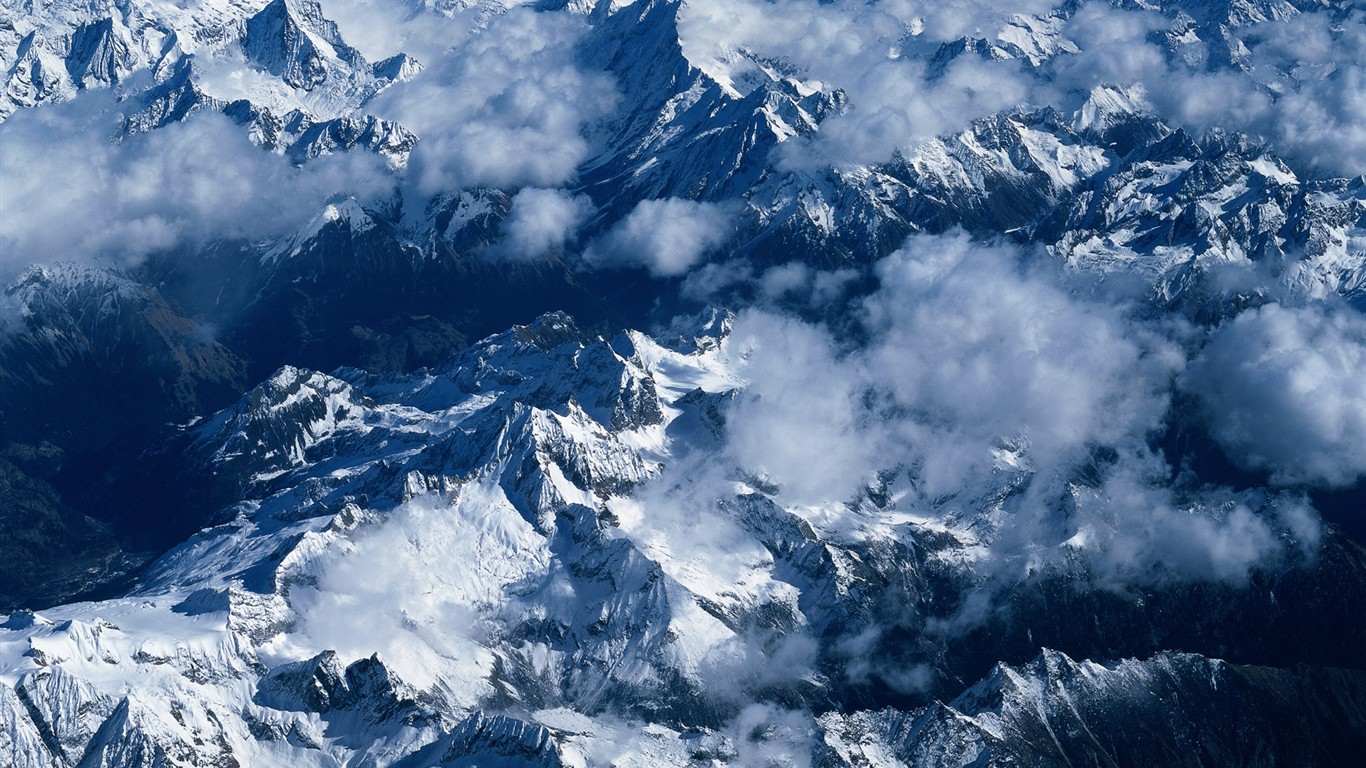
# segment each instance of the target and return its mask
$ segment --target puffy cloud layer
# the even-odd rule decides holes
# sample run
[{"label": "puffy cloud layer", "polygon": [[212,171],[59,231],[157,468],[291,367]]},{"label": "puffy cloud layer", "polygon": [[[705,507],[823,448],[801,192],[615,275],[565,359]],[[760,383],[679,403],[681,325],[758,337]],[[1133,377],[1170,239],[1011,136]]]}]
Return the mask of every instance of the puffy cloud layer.
[{"label": "puffy cloud layer", "polygon": [[481,185],[509,189],[525,185],[556,186],[570,181],[591,152],[590,130],[614,110],[618,94],[608,74],[582,71],[576,64],[576,46],[589,28],[583,18],[561,13],[538,13],[522,8],[494,16],[473,36],[445,52],[409,82],[396,85],[378,96],[366,109],[405,125],[421,137],[408,165],[411,181],[421,196]]},{"label": "puffy cloud layer", "polygon": [[[436,61],[453,47],[458,46],[478,31],[489,15],[483,6],[488,3],[444,3],[441,12],[432,12],[431,5],[400,0],[319,0],[324,16],[336,23],[344,40],[358,50],[370,61],[378,61],[403,51],[425,63]],[[522,0],[507,0],[497,4],[509,7],[531,4]]]},{"label": "puffy cloud layer", "polygon": [[1313,561],[1323,535],[1318,516],[1303,498],[1291,495],[1212,493],[1185,503],[1167,485],[1168,466],[1153,454],[1119,463],[1096,492],[1083,494],[1078,503],[1084,521],[1064,546],[1087,554],[1096,582],[1120,590],[1172,581],[1202,580],[1240,583],[1257,566],[1297,558]]},{"label": "puffy cloud layer", "polygon": [[1170,29],[1170,21],[1156,12],[1117,10],[1097,2],[1082,7],[1064,30],[1082,49],[1078,55],[1059,58],[1051,69],[1061,87],[1088,88],[1098,82],[1141,83],[1160,117],[1199,132],[1212,127],[1243,131],[1272,141],[1276,149],[1307,171],[1353,176],[1366,164],[1366,129],[1359,117],[1366,108],[1366,67],[1366,9],[1356,8],[1337,21],[1330,12],[1307,13],[1251,25],[1230,31],[1241,58],[1237,65],[1208,63],[1217,59],[1213,45],[1196,45],[1169,61],[1153,33]]},{"label": "puffy cloud layer", "polygon": [[[961,129],[972,119],[1020,105],[1075,106],[1089,88],[1101,82],[1143,83],[1148,99],[1167,120],[1198,129],[1213,126],[1245,129],[1272,139],[1304,167],[1354,175],[1366,159],[1362,60],[1366,60],[1366,23],[1359,9],[1336,21],[1322,12],[1236,29],[1246,54],[1239,68],[1208,69],[1197,52],[1169,58],[1159,40],[1172,21],[1160,13],[1089,2],[1055,25],[1058,38],[1079,51],[1058,55],[1038,73],[1015,61],[990,61],[967,53],[938,68],[925,63],[941,42],[966,35],[992,38],[1011,23],[1012,14],[1048,14],[1057,4],[1048,0],[1010,4],[978,2],[763,0],[693,0],[679,12],[683,49],[691,61],[742,90],[758,59],[784,59],[802,76],[848,92],[849,111],[829,118],[816,136],[786,141],[774,159],[781,167],[808,168],[829,162],[876,162],[931,136]],[[114,255],[122,258],[222,237],[270,237],[317,211],[319,202],[334,193],[365,195],[391,183],[386,169],[362,156],[330,157],[299,171],[251,149],[224,123],[207,118],[111,146],[112,120],[98,114],[115,106],[103,95],[85,94],[69,107],[27,110],[3,130],[8,205],[25,205],[26,216],[7,216],[1,232],[11,262]],[[575,13],[535,12],[530,3],[457,4],[436,12],[394,0],[328,0],[323,9],[372,59],[409,49],[425,63],[425,71],[383,93],[364,109],[397,120],[420,135],[404,181],[412,200],[471,186],[554,188],[573,185],[576,171],[601,148],[598,130],[613,117],[619,97],[609,74],[583,70],[578,51],[590,29],[588,19]],[[598,266],[640,265],[665,278],[693,271],[724,240],[725,210],[667,199],[644,202],[596,243],[587,260]],[[566,192],[557,208],[550,197],[524,199],[499,255],[514,258],[570,245],[578,214]],[[770,299],[795,290],[796,273],[769,272],[759,290]],[[813,286],[813,302],[839,288]]]},{"label": "puffy cloud layer", "polygon": [[502,240],[489,251],[493,257],[511,261],[529,261],[560,252],[575,238],[578,229],[592,212],[592,204],[585,196],[569,194],[561,190],[527,187],[513,196],[508,217],[504,224]]},{"label": "puffy cloud layer", "polygon": [[733,441],[739,460],[799,494],[850,494],[883,456],[918,468],[930,494],[961,488],[972,475],[989,470],[1005,442],[1026,448],[1029,461],[1058,465],[1095,444],[1116,444],[1132,436],[1140,440],[1162,425],[1170,379],[1182,358],[1169,344],[1130,325],[1113,305],[1071,297],[1052,277],[1022,268],[1014,248],[976,246],[960,235],[915,238],[879,265],[881,288],[865,302],[866,326],[874,341],[866,348],[844,354],[823,329],[761,313],[743,315],[735,333],[741,345],[752,345],[745,370],[751,386],[737,407]]},{"label": "puffy cloud layer", "polygon": [[[981,564],[992,583],[1012,584],[1042,565],[1071,563],[1083,556],[1096,586],[1119,589],[1192,579],[1238,582],[1262,564],[1313,554],[1320,535],[1316,516],[1303,500],[1275,492],[1245,492],[1173,482],[1170,463],[1152,446],[1171,418],[1169,402],[1180,378],[1203,382],[1205,367],[1218,372],[1227,364],[1212,358],[1226,342],[1214,341],[1188,375],[1190,327],[1153,320],[1122,298],[1071,280],[1041,256],[1010,247],[976,245],[960,235],[914,237],[879,265],[880,288],[864,302],[859,342],[841,340],[823,327],[767,311],[749,310],[738,317],[727,349],[740,363],[746,386],[728,413],[725,461],[777,487],[779,501],[800,507],[849,501],[886,470],[896,470],[911,483],[898,491],[898,507],[921,515],[990,515],[989,556]],[[1358,340],[1317,338],[1323,356],[1339,361],[1332,382],[1343,381],[1360,352]],[[686,469],[688,496],[695,499],[705,474],[694,467]],[[1364,432],[1349,425],[1326,434],[1342,443]],[[1221,407],[1242,408],[1237,392]],[[1011,477],[1030,479],[1008,494]],[[970,625],[983,617],[966,615],[960,620]]]},{"label": "puffy cloud layer", "polygon": [[1325,312],[1321,307],[1288,308],[1273,304],[1246,311],[1217,329],[1185,379],[1185,385],[1203,398],[1212,432],[1233,459],[1246,468],[1267,471],[1275,482],[1336,487],[1353,485],[1366,476],[1366,317],[1347,309]]},{"label": "puffy cloud layer", "polygon": [[[1176,22],[1159,10],[1123,9],[1093,1],[1049,22],[1054,30],[1030,39],[1012,19],[1016,14],[1047,17],[1063,4],[1047,0],[1006,4],[966,0],[950,3],[893,0],[882,2],[795,0],[695,0],[685,5],[680,24],[684,50],[692,62],[722,81],[742,86],[751,61],[737,52],[789,62],[801,77],[845,90],[850,99],[847,113],[829,118],[816,136],[789,142],[780,157],[789,168],[813,167],[829,162],[877,163],[921,140],[963,129],[974,119],[1017,106],[1076,108],[1087,91],[1100,84],[1142,84],[1162,118],[1200,132],[1213,126],[1266,137],[1307,169],[1354,176],[1366,161],[1366,130],[1362,123],[1366,52],[1366,10],[1356,9],[1335,20],[1331,12],[1308,13],[1231,30],[1241,62],[1211,66],[1221,42],[1212,38],[1170,57],[1161,35]],[[970,52],[929,66],[941,43],[967,37],[991,39],[1002,36],[1037,54],[1048,48],[1064,51],[1036,70],[1023,62],[986,60]]]},{"label": "puffy cloud layer", "polygon": [[682,275],[732,237],[734,213],[731,206],[673,198],[642,201],[623,219],[604,235],[591,244],[584,256],[586,262],[595,267],[643,267],[656,277],[674,277]]},{"label": "puffy cloud layer", "polygon": [[119,106],[108,92],[85,92],[69,104],[23,110],[0,127],[5,214],[0,222],[0,267],[10,273],[30,263],[68,260],[127,265],[152,252],[195,247],[217,239],[261,240],[299,230],[337,194],[369,199],[401,185],[416,211],[428,196],[474,186],[491,186],[511,191],[527,185],[537,187],[515,197],[507,242],[493,251],[498,258],[531,258],[566,246],[586,214],[582,198],[543,189],[567,183],[590,153],[592,127],[613,111],[617,95],[610,75],[580,71],[575,50],[588,28],[582,17],[515,8],[504,14],[471,8],[445,16],[379,0],[333,0],[324,12],[339,11],[346,34],[356,36],[373,57],[393,54],[400,45],[421,53],[426,67],[410,81],[390,88],[363,110],[399,121],[420,136],[406,169],[396,174],[372,154],[356,150],[311,160],[301,168],[248,142],[245,131],[219,115],[200,114],[186,122],[118,141]]},{"label": "puffy cloud layer", "polygon": [[1161,426],[1170,376],[1182,364],[1179,351],[1126,318],[1121,308],[1068,294],[1054,274],[1020,266],[1020,253],[1009,247],[983,248],[958,237],[918,239],[880,264],[881,290],[867,302],[871,323],[881,340],[871,356],[878,370],[887,373],[891,391],[901,407],[949,422],[984,452],[992,442],[1007,438],[1027,443],[1031,460],[1053,465],[1091,444],[1118,444],[1130,436],[1141,438]]},{"label": "puffy cloud layer", "polygon": [[841,353],[832,337],[822,329],[792,319],[761,312],[748,312],[739,316],[730,341],[745,363],[742,372],[749,384],[728,415],[728,446],[739,466],[778,485],[787,501],[815,503],[851,497],[885,459],[892,459],[886,425],[862,401],[868,384],[865,359]]},{"label": "puffy cloud layer", "polygon": [[125,265],[153,252],[200,245],[216,239],[241,238],[255,241],[297,230],[319,213],[329,198],[343,190],[363,198],[392,190],[392,180],[379,156],[357,153],[323,157],[298,170],[282,156],[271,154],[250,143],[242,129],[218,114],[204,114],[157,131],[112,142],[117,126],[108,96],[92,92],[70,104],[23,110],[0,126],[0,175],[4,180],[4,215],[0,217],[0,270],[12,271],[34,262],[99,259]]}]

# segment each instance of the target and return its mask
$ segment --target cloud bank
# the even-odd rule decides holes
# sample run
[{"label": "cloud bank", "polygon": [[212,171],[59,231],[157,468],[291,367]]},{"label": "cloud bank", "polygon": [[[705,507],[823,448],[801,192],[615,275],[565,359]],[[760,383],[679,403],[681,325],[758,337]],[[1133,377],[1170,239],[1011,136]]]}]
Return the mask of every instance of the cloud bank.
[{"label": "cloud bank", "polygon": [[113,143],[118,121],[110,97],[97,91],[70,103],[21,111],[0,126],[0,175],[4,180],[4,215],[0,217],[0,270],[15,271],[30,263],[66,260],[131,265],[150,253],[201,246],[218,239],[263,240],[298,230],[318,213],[332,196],[344,191],[362,199],[390,193],[394,183],[380,157],[366,153],[348,153],[319,158],[300,169],[252,144],[241,129],[222,115],[202,113],[182,123]]},{"label": "cloud bank", "polygon": [[[873,3],[806,0],[696,0],[685,5],[679,22],[684,51],[692,62],[722,82],[742,86],[755,60],[783,60],[802,78],[846,91],[850,106],[846,113],[828,118],[818,134],[787,143],[780,160],[789,169],[813,169],[828,163],[877,163],[932,137],[964,130],[973,120],[1007,109],[1052,106],[1066,113],[1077,108],[1090,90],[1105,84],[1142,85],[1162,119],[1200,133],[1210,128],[1244,131],[1269,140],[1301,167],[1314,172],[1355,175],[1366,161],[1366,130],[1361,122],[1366,91],[1366,9],[1325,10],[1232,28],[1200,30],[1204,41],[1188,44],[1181,17],[1163,11],[1090,2],[1071,10],[1049,0],[1008,4],[977,2],[934,3],[906,0]],[[946,57],[944,45],[965,38],[990,41],[1022,57],[1003,60],[969,51]]]},{"label": "cloud bank", "polygon": [[409,163],[410,182],[420,197],[475,186],[511,189],[526,185],[549,187],[569,183],[592,150],[591,130],[614,112],[618,96],[612,77],[604,73],[582,71],[577,64],[576,47],[589,28],[583,18],[563,13],[542,13],[520,8],[495,16],[476,34],[431,62],[413,80],[391,87],[368,105],[366,110],[403,124],[421,137]]},{"label": "cloud bank", "polygon": [[[751,386],[736,408],[734,443],[738,458],[802,498],[809,493],[851,495],[878,457],[897,456],[896,462],[917,466],[928,495],[949,492],[994,465],[1004,441],[1019,446],[1032,462],[1052,465],[1072,460],[1095,444],[1112,444],[1159,429],[1166,409],[1168,384],[1183,362],[1178,352],[1158,336],[1132,326],[1115,306],[1070,296],[1053,276],[1021,266],[1021,253],[1009,246],[976,246],[960,233],[943,237],[919,236],[878,265],[881,288],[864,302],[865,327],[873,339],[867,347],[843,353],[824,329],[764,313],[743,314],[735,332],[739,344],[754,344],[744,368]],[[842,455],[865,472],[824,460]]]},{"label": "cloud bank", "polygon": [[0,161],[4,182],[0,267],[10,274],[28,264],[67,260],[126,267],[150,253],[196,248],[216,240],[263,240],[300,230],[336,195],[387,199],[398,185],[413,209],[436,194],[483,185],[517,193],[506,242],[495,249],[498,258],[527,259],[565,247],[586,214],[583,199],[553,188],[569,182],[593,148],[591,133],[614,110],[617,94],[610,75],[580,70],[575,52],[589,26],[581,16],[514,8],[503,14],[470,8],[446,16],[396,3],[336,0],[325,8],[344,17],[344,29],[376,57],[392,55],[400,45],[423,55],[425,69],[363,106],[361,111],[396,120],[420,136],[406,168],[396,172],[368,152],[342,152],[311,160],[300,168],[249,141],[244,130],[221,115],[198,113],[184,122],[120,139],[121,106],[109,91],[85,91],[68,103],[23,110],[0,126]]},{"label": "cloud bank", "polygon": [[519,191],[512,199],[508,217],[503,226],[503,238],[489,250],[495,259],[521,262],[534,260],[562,252],[575,238],[579,228],[593,211],[591,201],[585,196],[571,194],[561,190],[527,187]]},{"label": "cloud bank", "polygon": [[[1203,44],[1171,43],[1167,36],[1180,21],[1156,10],[1120,9],[1094,1],[1066,11],[1050,0],[1017,3],[818,0],[693,0],[680,9],[679,34],[688,60],[741,92],[756,78],[757,62],[783,62],[778,68],[849,94],[849,110],[829,117],[815,135],[785,141],[773,159],[778,168],[814,170],[827,163],[882,162],[926,139],[963,129],[974,119],[1004,110],[1052,105],[1067,113],[1099,83],[1139,83],[1159,116],[1199,131],[1214,127],[1244,130],[1269,139],[1303,171],[1357,174],[1366,162],[1366,87],[1366,9],[1342,8],[1233,28],[1226,44],[1205,31]],[[87,92],[67,107],[24,110],[3,130],[7,205],[24,205],[25,216],[7,216],[1,232],[10,263],[95,258],[134,260],[144,253],[225,238],[273,236],[310,217],[331,194],[366,196],[393,183],[388,171],[365,157],[334,156],[298,172],[231,136],[232,127],[207,117],[111,145],[113,100]],[[361,110],[396,120],[420,136],[401,179],[410,211],[434,195],[470,187],[572,189],[578,170],[606,145],[604,130],[615,116],[620,94],[610,74],[583,69],[580,48],[592,33],[588,17],[571,12],[537,12],[530,3],[459,4],[434,10],[391,0],[328,0],[323,9],[372,60],[407,49],[424,62],[424,72],[383,92]],[[675,277],[698,268],[725,240],[714,229],[727,226],[722,208],[700,208],[686,200],[645,201],[597,241],[585,261],[595,266],[642,266],[659,277]],[[578,213],[566,204],[533,217],[529,196],[498,253],[507,259],[571,246]],[[994,40],[1036,60],[1000,60],[970,52],[942,56],[941,44],[966,36]],[[765,273],[759,292],[771,298],[792,290],[795,274]],[[1222,61],[1219,45],[1234,51],[1238,61]],[[839,286],[814,288],[827,296]]]},{"label": "cloud bank", "polygon": [[[787,507],[810,508],[853,500],[894,473],[898,510],[936,520],[980,520],[988,555],[978,563],[993,584],[1012,585],[1041,568],[1064,568],[1081,557],[1095,586],[1120,590],[1192,580],[1240,583],[1259,567],[1313,556],[1322,535],[1316,515],[1294,487],[1308,476],[1346,478],[1360,470],[1358,451],[1346,444],[1363,430],[1349,419],[1320,433],[1319,424],[1361,404],[1360,387],[1349,372],[1361,370],[1361,319],[1335,319],[1305,309],[1291,338],[1269,345],[1258,313],[1241,319],[1201,349],[1199,333],[1182,321],[1152,318],[1140,305],[1069,275],[1042,255],[1013,246],[974,244],[963,235],[916,236],[878,265],[879,288],[863,301],[860,330],[851,337],[766,309],[741,312],[727,345],[746,382],[729,411],[721,461],[773,488],[774,498]],[[1172,418],[1170,399],[1180,388],[1196,388],[1214,405],[1221,440],[1276,444],[1279,489],[1240,491],[1173,478],[1172,465],[1155,445]],[[706,473],[689,464],[672,483],[691,500],[680,504],[695,516],[706,493],[724,497],[735,477]],[[1299,373],[1326,388],[1311,400],[1298,399],[1284,381]],[[1278,401],[1264,431],[1251,433],[1241,413],[1266,411],[1265,400]],[[1239,367],[1225,357],[1247,360],[1251,376],[1220,376]],[[1269,433],[1283,419],[1300,443]],[[1246,358],[1251,347],[1270,347],[1263,359]],[[1305,345],[1320,351],[1287,356]]]},{"label": "cloud bank", "polygon": [[1206,407],[1211,431],[1233,460],[1245,468],[1269,472],[1274,482],[1332,487],[1352,486],[1366,477],[1366,347],[1366,317],[1345,308],[1334,311],[1316,307],[1288,308],[1273,304],[1246,311],[1217,329],[1185,378],[1185,386],[1198,395]]},{"label": "cloud bank", "polygon": [[592,267],[642,267],[657,277],[675,277],[683,275],[732,237],[734,216],[733,206],[674,198],[657,200],[644,200],[637,204],[627,216],[589,246],[584,256],[586,262]]}]

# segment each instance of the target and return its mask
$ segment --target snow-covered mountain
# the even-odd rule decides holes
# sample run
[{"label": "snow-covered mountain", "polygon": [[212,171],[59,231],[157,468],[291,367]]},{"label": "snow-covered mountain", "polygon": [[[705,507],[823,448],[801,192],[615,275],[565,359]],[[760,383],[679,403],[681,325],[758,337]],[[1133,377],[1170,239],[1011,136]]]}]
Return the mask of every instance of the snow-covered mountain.
[{"label": "snow-covered mountain", "polygon": [[1359,130],[1366,22],[1359,4],[1337,0],[967,3],[720,0],[207,0],[0,2],[0,611],[0,755],[16,766],[1351,765],[1366,746],[1366,389],[1366,147]]},{"label": "snow-covered mountain", "polygon": [[[633,331],[610,340],[585,334],[565,315],[550,315],[477,343],[442,367],[412,375],[326,374],[285,367],[232,406],[186,432],[177,447],[231,502],[208,527],[165,555],[120,598],[10,615],[3,637],[5,723],[19,765],[483,764],[683,764],[713,760],[748,764],[763,753],[833,765],[1056,761],[1087,753],[1174,760],[1194,738],[1214,761],[1234,762],[1261,752],[1323,760],[1360,738],[1362,671],[1264,672],[1194,656],[1160,656],[1103,667],[1050,651],[1025,667],[978,668],[974,655],[1015,657],[1010,639],[979,638],[974,654],[957,655],[930,626],[953,615],[953,590],[982,577],[974,554],[990,543],[978,519],[932,517],[897,492],[821,508],[784,507],[760,481],[735,478],[710,509],[667,511],[646,491],[671,465],[716,449],[716,432],[738,387],[731,341],[700,330],[671,348]],[[1280,569],[1280,600],[1296,600],[1288,614],[1242,586],[1210,594],[1268,618],[1239,642],[1217,637],[1223,652],[1272,659],[1258,644],[1333,616],[1326,579],[1344,579],[1354,605],[1366,596],[1358,545],[1332,540],[1354,566]],[[1167,611],[1204,604],[1198,591],[1173,590],[1089,641],[1122,644],[1141,626],[1146,656],[1183,632],[1185,619]],[[1284,730],[1249,744],[1242,729],[1266,730],[1315,685],[1330,687],[1335,703],[1296,714],[1295,730],[1349,727],[1324,741],[1303,746]],[[907,710],[861,709],[863,701],[906,701],[957,688],[965,675],[983,680],[951,703]],[[919,630],[886,645],[870,635],[887,616],[889,601]],[[1346,663],[1352,654],[1310,641],[1297,658]],[[1065,573],[1040,576],[1017,588],[1072,593]],[[1192,717],[1229,705],[1247,711],[1233,727]],[[850,645],[861,642],[865,681],[853,679]],[[1048,742],[1037,736],[1066,722],[1071,741]],[[1151,744],[1135,728],[1168,729],[1182,726]],[[905,667],[906,644],[929,663]],[[1176,712],[1163,703],[1171,694],[1189,702]],[[803,720],[804,708],[828,714]]]}]

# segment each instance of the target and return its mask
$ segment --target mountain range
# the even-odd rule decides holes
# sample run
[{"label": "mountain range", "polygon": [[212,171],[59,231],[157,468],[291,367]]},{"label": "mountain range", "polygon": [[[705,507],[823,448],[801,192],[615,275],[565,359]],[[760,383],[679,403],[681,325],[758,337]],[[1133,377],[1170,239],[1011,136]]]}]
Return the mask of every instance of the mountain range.
[{"label": "mountain range", "polygon": [[0,753],[16,766],[792,766],[1355,765],[1366,734],[1366,145],[1359,140],[1366,10],[1350,0],[1195,0],[933,4],[789,0],[249,0],[0,2],[0,612]]}]

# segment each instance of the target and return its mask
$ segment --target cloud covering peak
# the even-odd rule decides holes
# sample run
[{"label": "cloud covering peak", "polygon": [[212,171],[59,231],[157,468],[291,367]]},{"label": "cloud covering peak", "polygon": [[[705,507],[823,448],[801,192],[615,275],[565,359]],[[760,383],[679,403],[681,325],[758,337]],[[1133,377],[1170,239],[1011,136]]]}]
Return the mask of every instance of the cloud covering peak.
[{"label": "cloud covering peak", "polygon": [[1294,308],[1271,304],[1245,311],[1216,329],[1185,377],[1185,386],[1200,396],[1206,408],[1212,432],[1233,460],[1246,468],[1268,472],[1275,483],[1337,487],[1353,486],[1366,476],[1366,336],[1366,317],[1349,309],[1311,306]]}]

